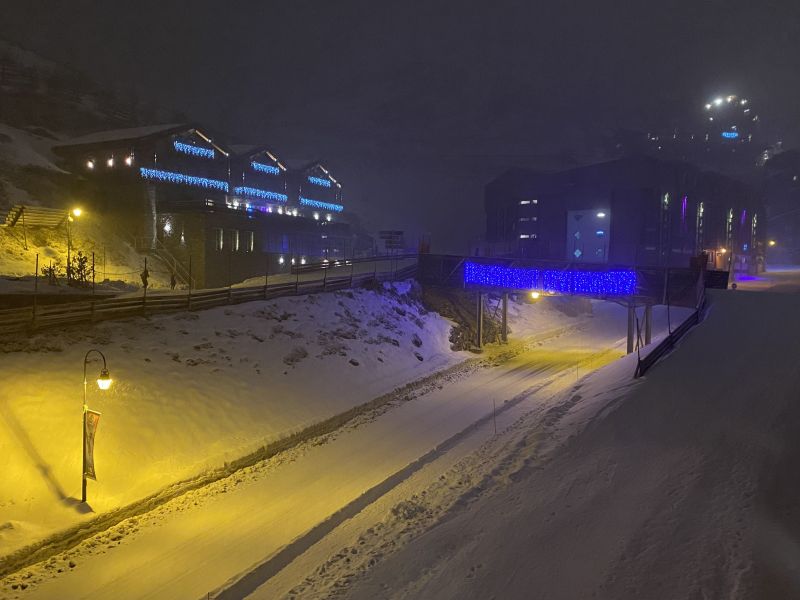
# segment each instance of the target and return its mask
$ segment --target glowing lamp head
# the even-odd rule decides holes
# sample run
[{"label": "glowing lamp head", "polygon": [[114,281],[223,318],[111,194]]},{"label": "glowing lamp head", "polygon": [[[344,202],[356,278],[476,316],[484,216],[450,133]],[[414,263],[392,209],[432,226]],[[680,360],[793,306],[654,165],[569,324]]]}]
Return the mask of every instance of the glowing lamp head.
[{"label": "glowing lamp head", "polygon": [[724,254],[728,251],[727,250],[726,248],[722,248],[718,251],[722,254]]},{"label": "glowing lamp head", "polygon": [[108,390],[111,386],[113,380],[111,378],[108,370],[104,368],[101,372],[97,380],[97,384],[100,390]]},{"label": "glowing lamp head", "polygon": [[601,211],[596,214],[597,218],[604,218],[606,217],[606,213],[602,211]]},{"label": "glowing lamp head", "polygon": [[530,294],[531,299],[535,299],[533,300],[540,298],[540,292],[536,291],[532,291]]},{"label": "glowing lamp head", "polygon": [[133,162],[133,157],[134,156],[130,155],[126,157],[124,161],[127,167],[128,166],[132,166]]},{"label": "glowing lamp head", "polygon": [[106,162],[107,166],[110,168],[114,166],[115,162],[113,157],[109,158],[108,158]]},{"label": "glowing lamp head", "polygon": [[82,209],[80,208],[73,208],[71,212],[74,217],[80,217],[82,213]]},{"label": "glowing lamp head", "polygon": [[769,240],[768,244],[771,248],[772,247],[776,246],[777,242],[774,240]]},{"label": "glowing lamp head", "polygon": [[331,222],[332,218],[333,217],[329,214],[326,215],[326,220],[327,222]]},{"label": "glowing lamp head", "polygon": [[93,160],[88,160],[86,163],[86,168],[90,170],[93,170],[95,166],[95,164]]},{"label": "glowing lamp head", "polygon": [[719,97],[713,101],[714,105],[719,106],[723,103],[723,98]]}]

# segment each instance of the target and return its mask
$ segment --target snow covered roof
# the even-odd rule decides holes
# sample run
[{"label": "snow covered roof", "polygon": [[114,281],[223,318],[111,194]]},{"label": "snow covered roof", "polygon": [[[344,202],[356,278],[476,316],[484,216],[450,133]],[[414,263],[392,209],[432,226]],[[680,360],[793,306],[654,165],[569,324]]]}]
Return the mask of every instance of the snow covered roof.
[{"label": "snow covered roof", "polygon": [[165,124],[159,125],[130,128],[97,132],[90,134],[70,139],[58,144],[53,145],[55,150],[68,147],[132,141],[141,139],[180,131],[192,128],[190,124]]}]

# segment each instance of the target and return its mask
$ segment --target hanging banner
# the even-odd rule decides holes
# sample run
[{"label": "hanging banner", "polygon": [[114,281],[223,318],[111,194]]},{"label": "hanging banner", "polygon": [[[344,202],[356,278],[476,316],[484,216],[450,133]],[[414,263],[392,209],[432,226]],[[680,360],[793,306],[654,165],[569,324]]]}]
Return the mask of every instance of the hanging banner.
[{"label": "hanging banner", "polygon": [[85,477],[97,480],[95,470],[93,453],[94,447],[95,436],[101,413],[87,409],[84,416],[84,429],[85,427],[84,438],[85,442],[84,447],[84,453]]}]

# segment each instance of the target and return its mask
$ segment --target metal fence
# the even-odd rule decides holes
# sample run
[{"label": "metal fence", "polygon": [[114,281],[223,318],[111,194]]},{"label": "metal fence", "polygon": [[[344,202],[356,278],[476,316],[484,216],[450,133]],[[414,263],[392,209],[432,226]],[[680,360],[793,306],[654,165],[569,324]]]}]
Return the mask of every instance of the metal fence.
[{"label": "metal fence", "polygon": [[168,312],[199,310],[225,305],[303,294],[332,291],[367,285],[373,283],[413,277],[417,270],[416,254],[390,257],[376,257],[368,259],[344,260],[299,267],[284,275],[265,278],[264,285],[220,288],[207,290],[186,290],[178,292],[167,291],[148,293],[146,289],[140,294],[101,299],[97,298],[52,305],[36,305],[0,310],[0,333],[36,330],[60,326]]},{"label": "metal fence", "polygon": [[[666,337],[643,357],[639,356],[634,375],[635,379],[642,376],[673,349],[679,340],[690,330],[701,322],[706,303],[707,271],[702,271],[699,275],[699,279],[695,285],[697,299],[694,312],[677,327],[673,330],[670,329]],[[669,298],[667,298],[667,306],[669,307]]]}]

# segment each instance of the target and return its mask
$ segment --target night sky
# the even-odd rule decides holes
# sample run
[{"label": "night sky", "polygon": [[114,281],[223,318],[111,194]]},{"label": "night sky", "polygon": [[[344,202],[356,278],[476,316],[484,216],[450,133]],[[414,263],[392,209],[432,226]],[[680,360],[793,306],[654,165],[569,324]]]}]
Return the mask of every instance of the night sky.
[{"label": "night sky", "polygon": [[800,5],[796,2],[654,1],[609,2],[581,1],[402,2],[372,1],[151,2],[27,1],[3,5],[0,37],[80,69],[104,83],[139,94],[232,136],[235,142],[271,144],[285,158],[324,158],[344,185],[346,209],[360,213],[371,228],[399,227],[412,233],[431,232],[435,251],[464,252],[469,237],[481,234],[483,184],[508,166],[542,164],[544,155],[569,155],[585,161],[603,159],[603,141],[618,127],[653,130],[697,109],[716,94],[735,93],[749,97],[758,107],[764,123],[790,147],[796,147],[800,110]]}]

